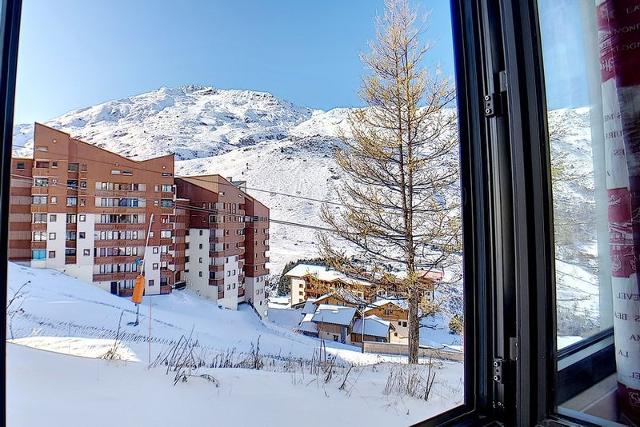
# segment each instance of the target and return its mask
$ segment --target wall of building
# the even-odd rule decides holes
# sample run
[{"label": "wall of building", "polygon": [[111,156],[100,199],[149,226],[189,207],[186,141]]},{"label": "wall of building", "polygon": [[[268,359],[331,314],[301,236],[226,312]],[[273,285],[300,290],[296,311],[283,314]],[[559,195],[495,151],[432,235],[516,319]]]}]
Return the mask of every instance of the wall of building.
[{"label": "wall of building", "polygon": [[304,278],[290,277],[291,291],[291,306],[302,302],[306,300],[305,287],[305,282]]},{"label": "wall of building", "polygon": [[7,243],[8,255],[9,259],[15,262],[28,263],[31,261],[31,224],[32,220],[31,207],[31,199],[32,173],[33,163],[32,159],[18,158],[13,158],[11,165],[10,206],[9,207],[9,238]]},{"label": "wall of building", "polygon": [[210,274],[209,261],[209,249],[210,229],[189,228],[189,235],[185,237],[189,247],[186,252],[189,261],[185,263],[185,275],[187,286],[201,296],[216,301],[218,296],[218,287],[210,285],[209,272]]},{"label": "wall of building", "polygon": [[318,329],[318,337],[325,340],[332,341],[336,341],[336,335],[338,342],[342,342],[343,338],[345,343],[351,343],[351,335],[349,330],[346,326],[342,326],[333,324],[319,322],[317,323]]}]

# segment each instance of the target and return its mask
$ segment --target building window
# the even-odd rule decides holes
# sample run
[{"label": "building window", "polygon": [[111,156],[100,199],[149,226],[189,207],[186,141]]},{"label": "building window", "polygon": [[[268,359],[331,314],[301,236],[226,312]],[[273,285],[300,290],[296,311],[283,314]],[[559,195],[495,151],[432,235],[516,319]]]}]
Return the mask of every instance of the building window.
[{"label": "building window", "polygon": [[51,196],[50,201],[51,204],[57,204],[57,196]]},{"label": "building window", "polygon": [[52,161],[51,163],[51,167],[53,168],[57,168],[58,166],[58,161]]},{"label": "building window", "polygon": [[149,280],[148,281],[148,285],[150,286],[154,286],[154,281],[155,280],[151,279]]},{"label": "building window", "polygon": [[199,271],[199,277],[203,277],[203,275],[202,271]]},{"label": "building window", "polygon": [[76,206],[77,204],[77,197],[67,197],[66,200],[66,205],[69,206]]},{"label": "building window", "polygon": [[79,221],[81,222],[85,222],[86,220],[86,215],[84,214],[80,214],[79,217]]},{"label": "building window", "polygon": [[171,185],[163,184],[161,187],[162,192],[173,192],[173,186]]},{"label": "building window", "polygon": [[199,263],[202,263],[203,262],[203,258],[201,257],[199,257]]},{"label": "building window", "polygon": [[91,250],[89,249],[84,249],[83,251],[83,255],[86,256],[90,256],[91,252]]},{"label": "building window", "polygon": [[154,270],[158,270],[159,268],[159,264],[157,263],[153,263],[152,268]]},{"label": "building window", "polygon": [[171,238],[172,236],[172,231],[170,230],[161,230],[160,235],[161,238]]},{"label": "building window", "polygon": [[55,256],[55,251],[49,251],[48,256],[50,258],[55,258],[56,254]]},{"label": "building window", "polygon": [[34,214],[33,215],[33,222],[36,223],[46,223],[47,215],[46,213],[36,213]]},{"label": "building window", "polygon": [[[32,196],[32,204],[47,204],[47,196]],[[53,197],[52,198],[53,200]]]},{"label": "building window", "polygon": [[153,247],[153,254],[158,254],[159,252],[159,248],[157,247]]},{"label": "building window", "polygon": [[49,240],[55,240],[56,238],[56,234],[55,232],[51,232],[50,234],[49,232]]},{"label": "building window", "polygon": [[79,232],[78,235],[79,239],[85,239],[86,235],[86,233],[84,232]]},{"label": "building window", "polygon": [[49,168],[49,162],[47,161],[36,161],[35,166],[37,168]]},{"label": "building window", "polygon": [[78,172],[79,168],[79,164],[77,163],[69,163],[68,166],[68,171],[71,172]]},{"label": "building window", "polygon": [[199,231],[199,235],[202,236],[203,235],[203,231],[201,228]]},{"label": "building window", "polygon": [[77,218],[76,214],[66,214],[66,223],[69,224],[73,224],[77,222]]},{"label": "building window", "polygon": [[25,163],[23,162],[18,162],[16,165],[16,169],[20,170],[24,170],[25,168]]},{"label": "building window", "polygon": [[201,244],[199,244],[199,249],[203,249],[203,245]]},{"label": "building window", "polygon": [[49,180],[48,179],[48,178],[39,177],[35,177],[33,183],[34,186],[37,187],[48,187]]},{"label": "building window", "polygon": [[39,249],[35,250],[32,250],[32,259],[35,260],[44,260],[46,257],[46,250],[44,249]]},{"label": "building window", "polygon": [[74,248],[66,248],[65,251],[65,256],[76,256],[76,249]]},{"label": "building window", "polygon": [[57,220],[57,215],[55,214],[50,214],[49,217],[49,221],[52,222],[56,222]]}]

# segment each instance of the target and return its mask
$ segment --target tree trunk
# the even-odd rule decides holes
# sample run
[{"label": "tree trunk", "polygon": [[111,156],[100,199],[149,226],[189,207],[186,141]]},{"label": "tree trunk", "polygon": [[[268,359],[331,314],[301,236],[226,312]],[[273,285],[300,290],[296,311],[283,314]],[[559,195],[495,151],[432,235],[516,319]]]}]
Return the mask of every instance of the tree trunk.
[{"label": "tree trunk", "polygon": [[409,326],[408,335],[408,364],[418,364],[419,337],[419,320],[418,311],[419,301],[418,294],[414,288],[409,291],[409,301],[408,328]]}]

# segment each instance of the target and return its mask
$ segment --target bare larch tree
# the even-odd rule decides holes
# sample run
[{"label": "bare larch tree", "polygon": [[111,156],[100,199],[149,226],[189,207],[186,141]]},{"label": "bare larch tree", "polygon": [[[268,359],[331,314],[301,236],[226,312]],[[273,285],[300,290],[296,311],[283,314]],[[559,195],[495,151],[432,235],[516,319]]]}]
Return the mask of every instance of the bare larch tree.
[{"label": "bare larch tree", "polygon": [[321,216],[331,231],[320,235],[321,254],[337,269],[375,276],[391,268],[400,273],[393,287],[396,294],[409,300],[409,363],[418,363],[419,335],[421,306],[428,284],[423,277],[432,270],[442,272],[460,260],[461,242],[458,146],[454,108],[455,90],[449,82],[437,69],[430,70],[423,65],[431,47],[421,41],[422,30],[416,27],[416,12],[411,10],[406,0],[386,0],[384,15],[377,20],[377,39],[370,44],[371,52],[361,58],[369,71],[363,80],[361,95],[368,107],[353,111],[349,117],[351,135],[344,135],[334,157],[346,177],[336,189],[336,196],[343,206],[337,209],[326,205],[322,207]]}]

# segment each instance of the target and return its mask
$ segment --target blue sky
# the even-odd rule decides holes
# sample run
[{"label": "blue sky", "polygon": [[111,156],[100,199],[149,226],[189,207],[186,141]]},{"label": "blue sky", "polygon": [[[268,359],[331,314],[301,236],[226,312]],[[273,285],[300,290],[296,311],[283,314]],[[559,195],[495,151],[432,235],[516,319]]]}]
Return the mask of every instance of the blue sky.
[{"label": "blue sky", "polygon": [[[45,121],[71,110],[168,86],[201,84],[224,88],[249,89],[267,91],[299,105],[325,109],[343,106],[361,105],[357,95],[363,70],[358,54],[367,51],[367,41],[374,39],[374,17],[383,11],[383,0],[210,0],[204,1],[142,0],[23,0],[23,5],[16,99],[16,123]],[[453,75],[453,53],[448,0],[412,0],[422,13],[431,11],[426,38],[435,44],[429,64],[441,66],[446,75]]]}]

